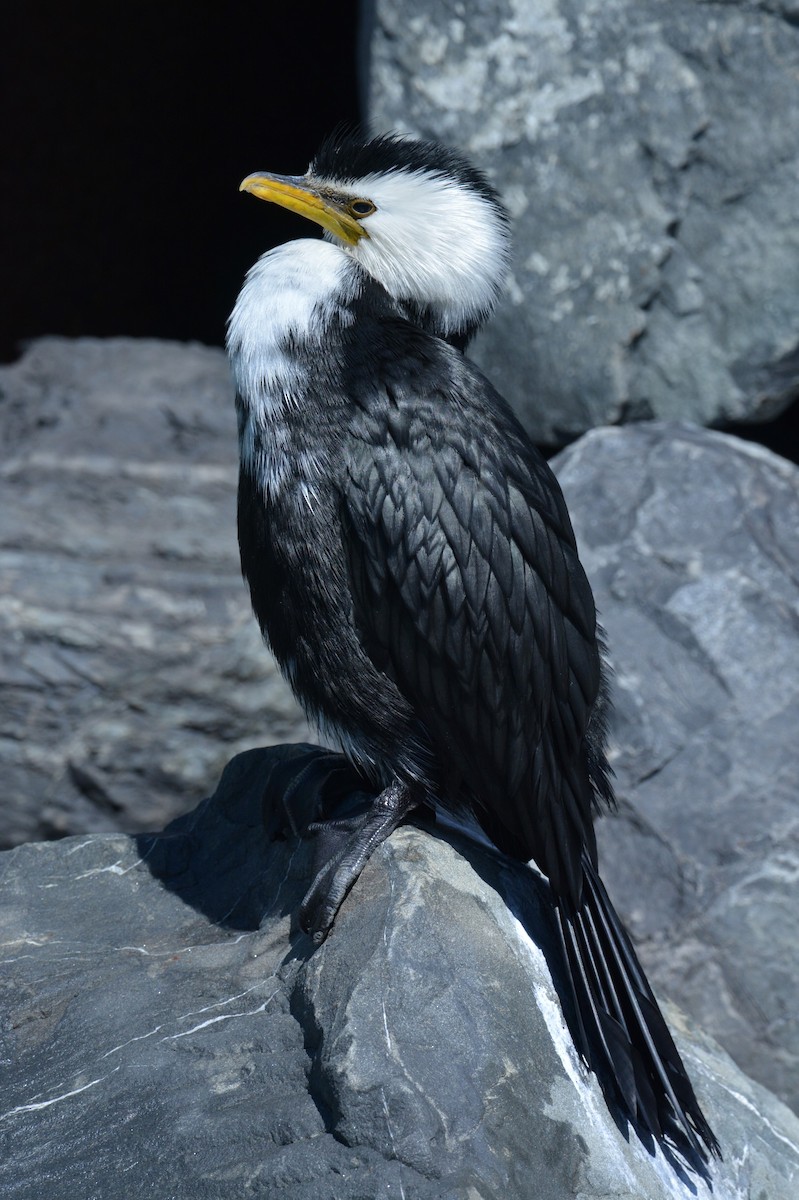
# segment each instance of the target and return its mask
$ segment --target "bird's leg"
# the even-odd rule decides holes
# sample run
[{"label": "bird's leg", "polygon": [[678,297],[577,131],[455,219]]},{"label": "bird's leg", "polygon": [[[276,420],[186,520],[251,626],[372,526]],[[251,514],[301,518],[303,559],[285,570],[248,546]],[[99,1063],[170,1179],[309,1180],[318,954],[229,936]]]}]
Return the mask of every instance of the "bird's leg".
[{"label": "bird's leg", "polygon": [[317,837],[316,851],[314,859],[315,875],[300,907],[299,914],[302,927],[317,945],[322,942],[332,926],[339,907],[373,852],[421,802],[408,784],[395,781],[357,813],[341,818],[313,823],[308,829]]}]

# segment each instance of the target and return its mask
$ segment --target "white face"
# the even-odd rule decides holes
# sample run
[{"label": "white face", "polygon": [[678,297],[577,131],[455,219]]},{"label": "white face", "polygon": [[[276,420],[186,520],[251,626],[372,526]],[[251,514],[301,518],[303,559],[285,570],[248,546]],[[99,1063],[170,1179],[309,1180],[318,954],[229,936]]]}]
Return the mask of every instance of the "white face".
[{"label": "white face", "polygon": [[507,272],[509,249],[508,230],[489,201],[473,188],[424,172],[394,172],[372,175],[344,184],[340,181],[324,181],[330,188],[372,201],[377,210],[360,221],[366,235],[353,246],[340,242],[331,233],[324,236],[344,247],[349,255],[397,300],[409,300],[438,311],[445,334],[461,329],[484,317],[495,305]]}]

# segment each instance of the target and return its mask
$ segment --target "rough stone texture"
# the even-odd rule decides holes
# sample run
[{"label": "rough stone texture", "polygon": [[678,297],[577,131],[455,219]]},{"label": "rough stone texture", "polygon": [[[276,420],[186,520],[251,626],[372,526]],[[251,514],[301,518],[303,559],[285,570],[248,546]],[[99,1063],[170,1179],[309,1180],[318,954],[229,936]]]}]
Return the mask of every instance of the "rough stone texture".
[{"label": "rough stone texture", "polygon": [[597,425],[650,416],[709,422],[769,419],[799,393],[799,325],[796,308],[799,249],[796,197],[799,192],[799,122],[787,118],[799,108],[799,12],[795,0],[706,2],[637,0],[374,0],[371,12],[369,111],[372,125],[438,137],[470,152],[495,179],[514,217],[515,253],[508,297],[497,318],[475,343],[475,357],[521,414],[537,441],[554,445]]},{"label": "rough stone texture", "polygon": [[50,338],[35,343],[18,363],[0,369],[0,646],[0,753],[4,766],[0,845],[88,830],[157,828],[207,795],[230,753],[254,744],[307,737],[307,728],[260,640],[240,574],[235,530],[236,444],[231,382],[223,352],[200,346],[122,339],[73,341]]},{"label": "rough stone texture", "polygon": [[[4,907],[0,911],[3,1095],[0,1111],[0,1192],[10,1200],[108,1200],[149,1194],[179,1200],[248,1196],[317,1200],[381,1198],[491,1200],[710,1197],[706,1185],[683,1182],[676,1166],[617,1129],[593,1078],[586,1076],[568,1039],[545,958],[553,944],[542,882],[528,870],[433,830],[403,829],[378,851],[343,906],[332,936],[315,955],[289,922],[310,876],[309,844],[267,838],[261,807],[272,829],[280,823],[273,809],[285,785],[286,750],[252,751],[229,764],[215,797],[155,839],[105,834],[23,846],[0,855]],[[686,1030],[674,1013],[681,1049],[726,1155],[714,1178],[715,1199],[794,1200],[799,1179],[799,1120],[740,1072],[712,1042]]]},{"label": "rough stone texture", "polygon": [[614,763],[621,806],[619,817],[599,824],[603,874],[635,937],[652,981],[722,1043],[740,1065],[799,1111],[799,1032],[796,903],[799,872],[799,469],[765,450],[722,434],[649,424],[590,433],[557,459],[558,473],[573,515],[582,557],[595,591],[615,667]]}]

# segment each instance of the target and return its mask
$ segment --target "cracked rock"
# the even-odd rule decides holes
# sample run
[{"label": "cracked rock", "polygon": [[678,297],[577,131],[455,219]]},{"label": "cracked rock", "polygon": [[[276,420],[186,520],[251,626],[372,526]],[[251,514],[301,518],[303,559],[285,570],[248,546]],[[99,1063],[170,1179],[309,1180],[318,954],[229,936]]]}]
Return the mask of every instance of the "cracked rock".
[{"label": "cracked rock", "polygon": [[[235,449],[227,370],[220,351],[150,342],[44,340],[3,373],[0,421],[10,452],[0,471],[0,549],[3,697],[0,719],[5,773],[2,836],[8,842],[66,833],[158,827],[209,790],[222,762],[238,747],[306,736],[304,723],[260,640],[239,575],[234,533]],[[615,672],[615,760],[621,805],[619,817],[600,826],[606,880],[638,940],[651,976],[754,1077],[799,1109],[799,1034],[794,1001],[798,984],[793,932],[793,900],[799,864],[796,821],[799,569],[797,470],[764,451],[720,435],[652,424],[589,434],[557,462],[608,635]]]},{"label": "cracked rock", "polygon": [[[0,430],[9,452],[0,469],[0,745],[4,766],[0,837],[5,844],[68,833],[155,829],[211,791],[223,763],[240,747],[307,737],[305,724],[259,637],[240,577],[235,540],[235,437],[227,369],[221,352],[201,347],[120,339],[106,342],[46,339],[1,374]],[[793,929],[797,850],[799,546],[796,468],[732,437],[654,423],[592,433],[556,460],[608,635],[614,673],[616,762],[620,816],[600,825],[606,880],[654,979],[754,1077],[799,1110],[799,1031],[794,1000],[799,984]]]}]

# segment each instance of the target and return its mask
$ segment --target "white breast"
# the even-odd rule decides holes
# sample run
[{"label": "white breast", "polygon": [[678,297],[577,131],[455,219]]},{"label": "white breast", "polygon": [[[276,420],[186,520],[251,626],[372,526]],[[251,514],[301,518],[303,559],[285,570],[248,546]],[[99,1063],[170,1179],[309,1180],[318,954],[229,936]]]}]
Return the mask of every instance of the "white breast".
[{"label": "white breast", "polygon": [[238,392],[249,405],[290,402],[301,374],[301,364],[297,355],[287,351],[320,341],[331,320],[337,313],[351,319],[346,307],[357,290],[357,269],[341,248],[320,240],[299,240],[284,244],[264,254],[249,271],[228,323],[227,346]]},{"label": "white breast", "polygon": [[243,463],[253,467],[255,476],[264,481],[267,492],[275,493],[283,484],[289,468],[287,414],[301,404],[315,347],[320,345],[333,318],[345,325],[354,320],[348,306],[359,289],[359,269],[341,248],[320,240],[299,240],[282,245],[262,256],[248,273],[228,323],[227,346],[236,388],[245,411],[239,446]]}]

